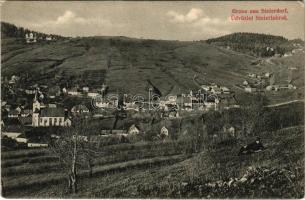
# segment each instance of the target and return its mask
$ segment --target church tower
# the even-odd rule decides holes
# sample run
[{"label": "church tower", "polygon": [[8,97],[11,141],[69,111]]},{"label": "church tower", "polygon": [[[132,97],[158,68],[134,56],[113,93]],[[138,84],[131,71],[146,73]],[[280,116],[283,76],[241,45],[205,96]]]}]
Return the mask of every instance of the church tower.
[{"label": "church tower", "polygon": [[39,125],[39,118],[40,104],[37,97],[37,89],[35,95],[33,102],[33,109],[32,122],[32,126],[34,127],[38,127]]},{"label": "church tower", "polygon": [[35,95],[33,102],[33,113],[38,110],[39,112],[41,107],[41,106],[38,100],[37,95],[37,89]]}]

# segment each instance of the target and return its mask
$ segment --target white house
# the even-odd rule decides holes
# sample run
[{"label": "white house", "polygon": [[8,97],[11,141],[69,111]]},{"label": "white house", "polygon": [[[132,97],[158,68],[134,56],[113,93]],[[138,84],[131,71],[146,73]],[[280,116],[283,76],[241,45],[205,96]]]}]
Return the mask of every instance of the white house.
[{"label": "white house", "polygon": [[16,110],[10,110],[8,113],[8,117],[11,118],[18,118],[20,113]]},{"label": "white house", "polygon": [[69,90],[67,90],[68,95],[76,96],[80,96],[81,94],[82,93],[78,91],[77,88],[72,88]]},{"label": "white house", "polygon": [[129,129],[128,132],[128,134],[135,135],[139,134],[140,132],[139,128],[137,126],[133,124]]},{"label": "white house", "polygon": [[222,86],[221,89],[221,91],[225,94],[229,94],[230,93],[230,89],[226,87]]},{"label": "white house", "polygon": [[89,92],[89,87],[85,86],[82,88],[83,92]]},{"label": "white house", "polygon": [[267,72],[265,73],[265,77],[269,78],[271,75],[271,73]]},{"label": "white house", "polygon": [[1,134],[2,136],[6,136],[12,139],[14,139],[21,135],[23,133],[19,132],[2,132]]},{"label": "white house", "polygon": [[211,87],[207,85],[201,85],[201,88],[206,91],[210,91]]},{"label": "white house", "polygon": [[97,92],[95,92],[91,91],[93,92],[88,92],[87,95],[89,97],[93,97],[93,98],[98,96],[100,94]]},{"label": "white house", "polygon": [[25,34],[26,43],[36,43],[37,41],[36,35],[33,34],[35,33],[30,32],[32,33],[27,34],[29,33]]},{"label": "white house", "polygon": [[24,136],[26,135],[22,134],[18,136],[14,139],[19,143],[27,143],[28,141],[28,139]]},{"label": "white house", "polygon": [[249,84],[248,81],[245,80],[243,83],[244,86],[247,86]]},{"label": "white house", "polygon": [[26,89],[25,92],[27,94],[35,94],[36,90],[34,89]]},{"label": "white house", "polygon": [[248,86],[249,87],[245,87],[245,92],[249,92],[250,93],[258,91],[257,90],[257,88],[255,88]]},{"label": "white house", "polygon": [[24,109],[26,110],[22,110],[21,113],[21,117],[27,117],[31,115],[32,115],[33,111],[28,109]]},{"label": "white house", "polygon": [[52,41],[54,39],[50,36],[46,36],[45,40],[48,41]]},{"label": "white house", "polygon": [[72,107],[71,111],[73,114],[82,113],[89,113],[89,109],[84,105],[77,105],[73,107]]},{"label": "white house", "polygon": [[160,135],[168,136],[169,134],[169,133],[168,129],[164,126],[161,128]]}]

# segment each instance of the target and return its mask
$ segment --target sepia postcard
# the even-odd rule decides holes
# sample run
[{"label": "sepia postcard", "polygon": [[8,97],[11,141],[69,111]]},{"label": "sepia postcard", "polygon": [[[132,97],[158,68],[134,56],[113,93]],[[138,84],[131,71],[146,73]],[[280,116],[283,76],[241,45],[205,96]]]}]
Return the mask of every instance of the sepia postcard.
[{"label": "sepia postcard", "polygon": [[304,1],[1,1],[1,198],[27,198],[144,199],[229,199],[304,198],[304,66],[305,62],[304,25]]}]

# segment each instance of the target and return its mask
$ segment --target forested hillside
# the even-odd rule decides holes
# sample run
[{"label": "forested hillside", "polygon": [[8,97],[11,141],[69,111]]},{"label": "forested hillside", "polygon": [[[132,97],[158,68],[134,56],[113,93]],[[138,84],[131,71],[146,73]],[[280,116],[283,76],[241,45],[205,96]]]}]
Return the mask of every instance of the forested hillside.
[{"label": "forested hillside", "polygon": [[[1,22],[1,38],[7,38],[11,37],[18,38],[24,38],[26,33],[34,33],[38,38],[41,37],[45,37],[49,35],[47,34],[38,32],[30,30],[26,28],[20,27],[18,27],[12,24],[4,22]],[[62,38],[62,37],[58,35],[50,34],[52,37],[57,39]]]},{"label": "forested hillside", "polygon": [[[234,34],[227,35],[220,37],[207,40],[207,43],[232,49],[235,51],[246,53],[256,56],[266,57],[275,55],[276,54],[284,55],[287,52],[293,50],[293,43],[299,42],[300,44],[301,40],[295,40],[291,41],[281,36],[268,35],[264,34],[250,33],[232,33]],[[303,43],[304,45],[304,40]]]}]

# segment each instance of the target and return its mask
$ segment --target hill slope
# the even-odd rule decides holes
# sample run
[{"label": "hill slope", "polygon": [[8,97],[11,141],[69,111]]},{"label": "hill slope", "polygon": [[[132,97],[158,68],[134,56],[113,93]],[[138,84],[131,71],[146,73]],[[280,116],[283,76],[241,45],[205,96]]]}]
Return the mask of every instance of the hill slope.
[{"label": "hill slope", "polygon": [[121,37],[99,37],[77,38],[64,38],[51,43],[44,43],[26,44],[23,40],[13,35],[6,34],[2,39],[2,76],[11,76],[12,74],[27,75],[32,82],[50,85],[54,84],[69,85],[79,84],[88,85],[91,87],[105,83],[109,85],[110,91],[122,91],[134,94],[147,93],[148,79],[153,84],[164,94],[181,92],[185,92],[198,87],[192,80],[195,74],[202,80],[213,82],[231,87],[235,84],[243,81],[247,73],[251,72],[264,71],[264,66],[258,68],[250,64],[257,58],[252,56],[215,46],[203,41],[199,42],[187,42],[156,40],[144,40]]},{"label": "hill slope", "polygon": [[101,84],[104,82],[110,86],[112,90],[121,89],[127,92],[146,92],[147,80],[149,80],[154,84],[165,94],[170,92],[175,86],[182,91],[192,89],[197,86],[192,82],[194,74],[199,74],[200,77],[204,76],[211,81],[217,82],[218,80],[228,84],[232,84],[231,80],[241,81],[239,73],[242,69],[247,69],[253,58],[241,54],[231,55],[234,53],[219,49],[202,42],[186,42],[166,41],[142,40],[119,37],[110,38],[108,37],[92,37],[88,38],[82,38],[68,39],[48,44],[43,44],[39,43],[28,45],[14,38],[7,38],[3,39],[2,48],[2,75],[7,76],[14,74],[22,74],[26,72],[36,78],[42,79],[44,77],[50,85],[55,75],[59,75],[63,77],[63,81],[67,81],[71,76],[75,80],[85,79],[89,82],[96,78],[93,84]]}]

